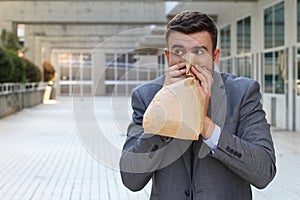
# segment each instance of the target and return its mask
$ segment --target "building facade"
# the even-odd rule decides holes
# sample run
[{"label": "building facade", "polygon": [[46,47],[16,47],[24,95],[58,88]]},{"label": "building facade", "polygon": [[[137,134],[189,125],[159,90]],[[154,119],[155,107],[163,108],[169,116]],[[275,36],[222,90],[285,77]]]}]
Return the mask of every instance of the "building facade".
[{"label": "building facade", "polygon": [[244,76],[252,78],[260,82],[263,95],[262,100],[264,108],[267,112],[268,121],[274,126],[285,128],[292,130],[300,130],[300,112],[300,48],[299,44],[300,40],[300,0],[259,0],[257,1],[239,1],[234,3],[230,2],[194,2],[180,3],[169,15],[171,16],[183,10],[198,10],[209,14],[215,17],[219,28],[219,46],[221,49],[221,58],[218,66],[220,71],[224,71],[232,73],[238,76]]},{"label": "building facade", "polygon": [[[57,95],[103,95],[112,93],[129,95],[132,88],[145,81],[152,79],[162,73],[161,65],[157,62],[162,53],[161,47],[163,43],[163,33],[158,27],[166,24],[165,2],[117,1],[74,1],[70,0],[60,1],[9,1],[0,1],[0,29],[4,29],[18,33],[22,44],[30,50],[24,55],[41,67],[44,60],[50,61],[57,71],[56,90]],[[151,66],[145,66],[145,63],[151,63]]]},{"label": "building facade", "polygon": [[58,74],[56,85],[57,93],[61,95],[101,95],[112,94],[127,95],[131,93],[132,88],[145,81],[150,80],[164,73],[166,66],[163,50],[164,46],[163,29],[168,19],[181,11],[188,10],[198,10],[206,13],[215,19],[219,28],[219,46],[221,50],[221,58],[218,66],[219,70],[229,72],[239,76],[244,76],[252,78],[260,82],[263,95],[262,100],[264,108],[267,112],[268,121],[274,126],[294,130],[300,130],[300,100],[300,0],[256,0],[224,1],[177,1],[177,5],[170,11],[166,13],[166,1],[103,1],[0,1],[0,27],[19,32],[21,39],[30,50],[25,55],[37,64],[41,64],[45,60],[49,60],[55,67]]}]

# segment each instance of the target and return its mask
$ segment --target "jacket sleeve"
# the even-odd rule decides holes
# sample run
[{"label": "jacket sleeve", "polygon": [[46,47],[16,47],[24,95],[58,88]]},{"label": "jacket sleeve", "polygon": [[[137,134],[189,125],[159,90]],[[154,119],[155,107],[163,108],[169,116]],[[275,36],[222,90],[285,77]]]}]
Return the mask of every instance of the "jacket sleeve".
[{"label": "jacket sleeve", "polygon": [[[265,113],[260,102],[261,96],[259,91],[260,89],[258,82],[253,81],[248,88],[240,103],[239,110],[237,116],[233,121],[229,120],[227,122],[227,127],[233,126],[238,128],[225,128],[222,130],[217,149],[212,156],[219,160],[232,171],[259,189],[266,187],[276,174],[275,157],[275,153],[270,132],[270,127],[265,118]],[[233,130],[236,132],[228,132]]]},{"label": "jacket sleeve", "polygon": [[129,126],[127,132],[127,138],[125,143],[123,147],[122,155],[120,161],[120,170],[123,183],[126,187],[133,191],[137,191],[142,189],[148,183],[152,176],[154,171],[160,167],[164,154],[164,147],[167,142],[164,137],[159,136],[150,134],[145,134],[142,126],[143,116],[147,106],[146,104],[140,96],[137,90],[132,93],[132,106],[133,110],[132,121]]}]

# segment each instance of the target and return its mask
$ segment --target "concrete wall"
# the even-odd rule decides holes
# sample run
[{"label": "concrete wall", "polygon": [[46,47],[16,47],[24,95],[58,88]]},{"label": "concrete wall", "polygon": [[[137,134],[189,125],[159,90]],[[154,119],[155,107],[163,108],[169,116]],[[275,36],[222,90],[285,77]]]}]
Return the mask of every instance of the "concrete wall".
[{"label": "concrete wall", "polygon": [[110,22],[121,23],[133,22],[150,23],[161,21],[164,19],[164,2],[147,2],[137,1],[133,2],[123,1],[60,1],[4,1],[6,0],[0,2],[0,12],[4,21],[37,22],[51,22],[55,23],[59,22],[80,23],[93,22],[97,23],[99,22],[106,23]]},{"label": "concrete wall", "polygon": [[296,110],[295,108],[296,112],[296,117],[295,122],[296,130],[300,130],[300,122],[299,124],[300,120],[300,96],[298,96],[296,100]]},{"label": "concrete wall", "polygon": [[[296,122],[300,120],[298,113],[299,109],[296,113],[296,119],[293,115],[294,110],[299,107],[299,99],[296,105],[292,103],[296,97],[293,91],[294,83],[293,81],[294,77],[293,73],[295,65],[294,60],[293,48],[297,43],[297,1],[293,0],[284,0],[285,10],[285,43],[284,47],[286,51],[286,64],[285,68],[287,73],[286,76],[285,95],[275,94],[269,94],[267,93],[263,94],[263,104],[267,114],[267,119],[271,124],[281,128],[293,129],[293,123],[296,124],[296,130],[300,130],[300,126]],[[218,26],[221,28],[229,24],[231,25],[231,35],[232,55],[236,55],[236,27],[237,21],[247,16],[251,16],[251,52],[258,58],[255,62],[256,66],[253,70],[254,70],[253,78],[259,81],[263,87],[264,81],[264,73],[263,75],[264,68],[261,55],[265,51],[264,46],[264,9],[283,1],[279,0],[260,0],[255,3],[232,3],[232,6],[228,6],[226,12],[221,12],[218,16]],[[262,91],[264,90],[262,86]]]},{"label": "concrete wall", "polygon": [[[0,1],[0,27],[12,31],[16,28],[15,24],[25,24],[25,44],[29,49],[26,56],[37,64],[42,63],[43,56],[47,57],[51,54],[40,55],[42,50],[41,45],[51,48],[52,41],[59,41],[61,46],[70,46],[70,41],[73,42],[73,48],[80,46],[85,42],[101,42],[108,37],[129,29],[155,24],[165,24],[166,20],[164,2],[148,2],[96,1]],[[35,41],[40,39],[40,41]]]},{"label": "concrete wall", "polygon": [[[57,60],[56,52],[63,50],[68,51],[76,51],[91,52],[93,59],[93,89],[97,95],[105,93],[104,86],[104,81],[101,75],[104,69],[105,63],[104,55],[108,52],[122,53],[137,48],[141,39],[149,33],[149,27],[154,25],[163,27],[166,23],[165,8],[165,2],[123,1],[72,1],[68,0],[54,1],[5,1],[0,1],[0,29],[5,28],[12,31],[16,31],[17,24],[25,24],[25,46],[30,50],[24,55],[29,59],[41,67],[44,60],[50,61],[59,73],[60,71],[55,64]],[[146,32],[142,28],[148,27]]]},{"label": "concrete wall", "polygon": [[43,102],[44,90],[37,90],[33,91],[19,92],[15,92],[8,94],[1,94],[0,97],[0,118],[17,112],[23,109],[24,108],[29,108],[39,104]]}]

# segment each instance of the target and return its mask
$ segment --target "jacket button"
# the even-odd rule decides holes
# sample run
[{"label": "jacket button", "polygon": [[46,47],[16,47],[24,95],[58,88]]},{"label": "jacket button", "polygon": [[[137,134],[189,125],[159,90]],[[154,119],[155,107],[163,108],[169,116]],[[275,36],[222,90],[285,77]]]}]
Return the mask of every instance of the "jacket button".
[{"label": "jacket button", "polygon": [[191,191],[187,190],[185,191],[185,195],[189,197],[190,196],[190,192]]},{"label": "jacket button", "polygon": [[234,156],[238,156],[239,153],[236,151],[234,151]]},{"label": "jacket button", "polygon": [[159,146],[157,145],[153,145],[152,150],[153,151],[155,151],[159,149]]},{"label": "jacket button", "polygon": [[242,157],[242,154],[240,153],[238,153],[237,157],[240,158]]},{"label": "jacket button", "polygon": [[231,149],[228,145],[226,148],[226,152],[227,150],[229,152]]}]

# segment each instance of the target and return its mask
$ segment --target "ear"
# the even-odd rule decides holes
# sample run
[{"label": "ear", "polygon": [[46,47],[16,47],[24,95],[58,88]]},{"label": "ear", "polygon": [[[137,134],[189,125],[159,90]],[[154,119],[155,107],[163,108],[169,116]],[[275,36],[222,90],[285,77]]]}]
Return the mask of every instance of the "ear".
[{"label": "ear", "polygon": [[220,56],[220,48],[216,48],[216,49],[213,56],[214,64],[216,66],[218,64]]},{"label": "ear", "polygon": [[164,50],[164,53],[168,63],[169,63],[169,51],[166,47]]}]

